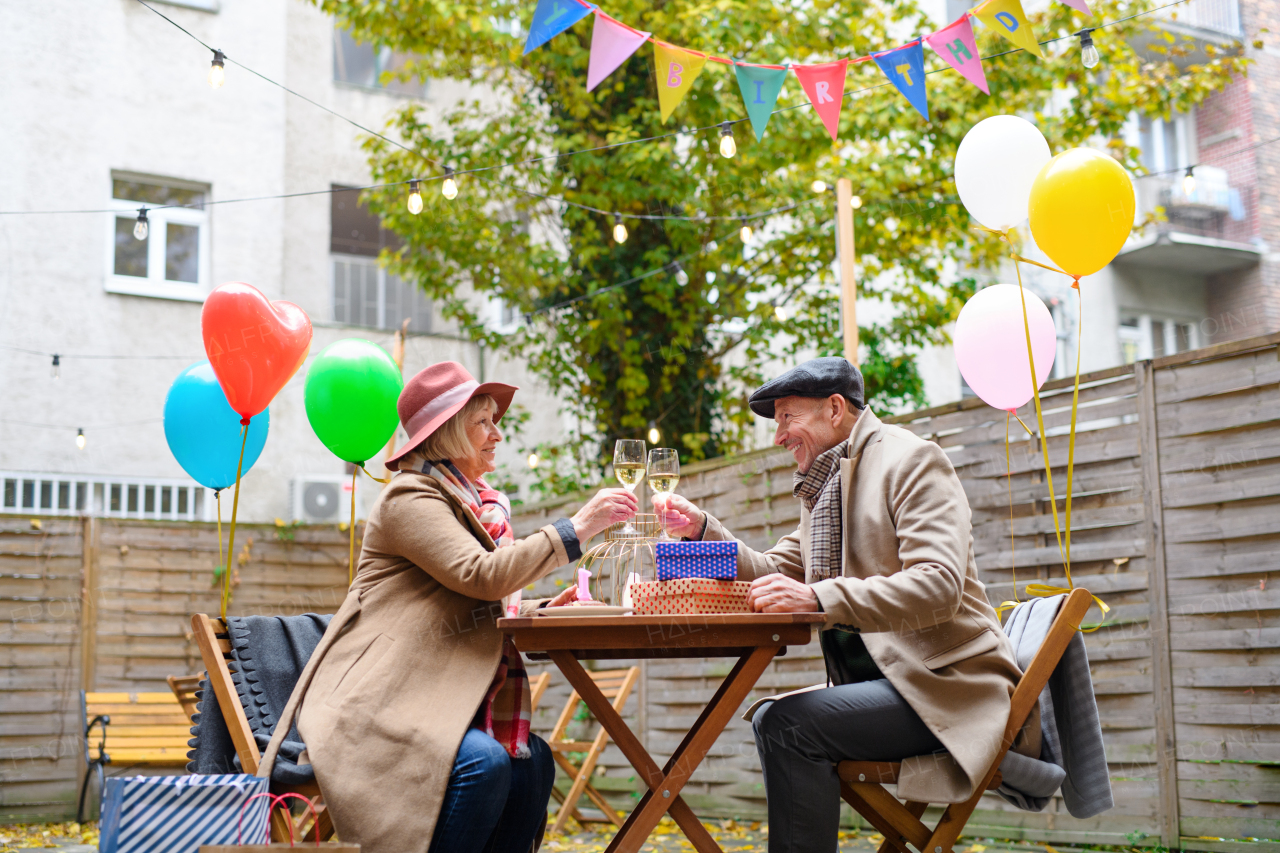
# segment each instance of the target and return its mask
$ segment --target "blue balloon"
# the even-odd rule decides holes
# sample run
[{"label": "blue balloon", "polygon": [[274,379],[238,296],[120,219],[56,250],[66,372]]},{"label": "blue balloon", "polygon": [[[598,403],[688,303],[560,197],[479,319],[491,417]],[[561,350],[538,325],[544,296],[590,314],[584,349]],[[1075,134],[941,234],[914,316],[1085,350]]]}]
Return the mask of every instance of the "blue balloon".
[{"label": "blue balloon", "polygon": [[[235,483],[242,442],[241,417],[230,406],[209,361],[205,360],[188,367],[174,381],[166,397],[164,408],[164,431],[170,450],[183,469],[200,484],[216,490],[230,487]],[[269,412],[265,410],[250,420],[241,476],[249,471],[258,458],[265,444],[269,423]]]}]

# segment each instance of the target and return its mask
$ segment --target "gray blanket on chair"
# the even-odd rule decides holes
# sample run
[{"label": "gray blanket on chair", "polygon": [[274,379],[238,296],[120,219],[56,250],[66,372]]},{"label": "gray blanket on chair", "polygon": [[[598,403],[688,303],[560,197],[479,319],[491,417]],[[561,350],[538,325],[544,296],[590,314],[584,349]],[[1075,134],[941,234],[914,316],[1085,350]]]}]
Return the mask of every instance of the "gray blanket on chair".
[{"label": "gray blanket on chair", "polygon": [[[260,752],[266,749],[276,724],[306,663],[318,644],[331,619],[330,615],[305,614],[292,617],[228,617],[228,623],[234,667],[232,677]],[[243,772],[215,695],[206,678],[200,684],[198,712],[193,717],[187,772],[201,774],[219,774]],[[295,785],[315,781],[311,765],[297,763],[305,747],[294,724],[282,747],[272,773],[273,782]]]},{"label": "gray blanket on chair", "polygon": [[[1039,699],[1043,742],[1039,760],[1009,751],[1000,766],[1003,781],[996,793],[1021,809],[1041,812],[1060,786],[1067,811],[1075,818],[1089,818],[1114,806],[1098,713],[1082,634],[1075,632]],[[1025,671],[1042,645],[1066,595],[1046,598],[1033,598],[1014,607],[1004,628],[1014,647],[1018,666]]]}]

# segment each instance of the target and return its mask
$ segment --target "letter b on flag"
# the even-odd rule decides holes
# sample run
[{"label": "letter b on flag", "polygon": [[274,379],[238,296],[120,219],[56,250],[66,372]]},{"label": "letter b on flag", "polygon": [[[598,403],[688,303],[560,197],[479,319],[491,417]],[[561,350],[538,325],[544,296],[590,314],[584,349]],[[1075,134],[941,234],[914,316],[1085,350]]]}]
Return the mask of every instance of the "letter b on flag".
[{"label": "letter b on flag", "polygon": [[684,70],[680,64],[673,62],[669,67],[667,86],[671,88],[676,88],[680,86],[682,82],[681,74]]}]

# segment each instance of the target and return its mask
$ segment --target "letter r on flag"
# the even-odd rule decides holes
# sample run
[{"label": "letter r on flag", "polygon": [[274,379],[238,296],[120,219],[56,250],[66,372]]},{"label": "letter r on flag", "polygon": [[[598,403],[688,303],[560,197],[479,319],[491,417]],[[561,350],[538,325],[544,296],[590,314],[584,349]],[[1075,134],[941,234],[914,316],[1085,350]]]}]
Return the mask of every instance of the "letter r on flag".
[{"label": "letter r on flag", "polygon": [[816,99],[816,103],[819,104],[833,102],[834,98],[829,93],[829,83],[826,81],[818,81],[815,83]]}]

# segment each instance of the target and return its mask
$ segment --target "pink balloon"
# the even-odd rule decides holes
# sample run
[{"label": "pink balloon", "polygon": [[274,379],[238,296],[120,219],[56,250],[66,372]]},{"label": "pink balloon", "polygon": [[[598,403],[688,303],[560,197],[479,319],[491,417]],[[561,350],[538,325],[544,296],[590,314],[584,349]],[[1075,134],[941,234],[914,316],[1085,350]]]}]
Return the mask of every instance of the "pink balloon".
[{"label": "pink balloon", "polygon": [[[1016,410],[1032,398],[1031,372],[1027,349],[1026,327],[1029,326],[1037,378],[1036,387],[1042,386],[1050,374],[1056,351],[1056,330],[1052,316],[1042,301],[1033,292],[1011,284],[996,284],[978,291],[963,307],[958,318],[953,339],[955,356],[962,375],[972,390],[989,406],[1008,411]],[[1023,296],[1025,296],[1026,326],[1023,315]]]}]

